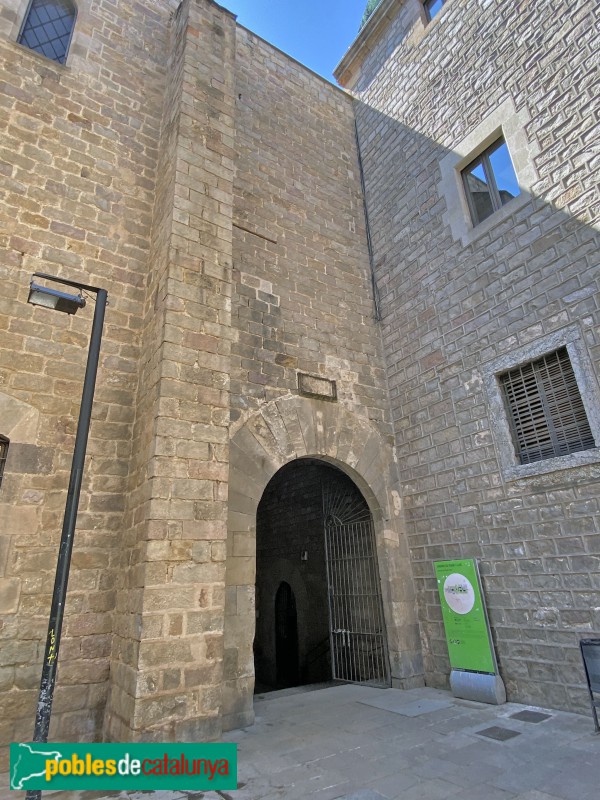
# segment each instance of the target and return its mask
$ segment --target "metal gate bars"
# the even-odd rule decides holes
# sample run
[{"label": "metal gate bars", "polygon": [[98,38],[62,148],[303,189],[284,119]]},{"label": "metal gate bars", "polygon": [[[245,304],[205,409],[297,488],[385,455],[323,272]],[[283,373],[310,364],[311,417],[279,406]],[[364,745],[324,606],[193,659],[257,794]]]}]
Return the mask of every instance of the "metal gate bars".
[{"label": "metal gate bars", "polygon": [[390,686],[389,665],[382,601],[376,555],[374,533],[368,506],[358,507],[356,503],[344,503],[341,497],[324,493],[325,539],[333,679],[384,687]]}]

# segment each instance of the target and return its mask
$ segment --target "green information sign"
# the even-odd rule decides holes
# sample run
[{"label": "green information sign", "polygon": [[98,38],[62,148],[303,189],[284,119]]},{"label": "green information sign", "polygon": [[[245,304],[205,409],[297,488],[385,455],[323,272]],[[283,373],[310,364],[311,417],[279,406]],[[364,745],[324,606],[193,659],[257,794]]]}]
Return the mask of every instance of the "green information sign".
[{"label": "green information sign", "polygon": [[433,562],[435,569],[451,666],[453,669],[480,672],[493,674],[497,673],[497,666],[492,644],[488,621],[482,593],[479,573],[475,559]]}]

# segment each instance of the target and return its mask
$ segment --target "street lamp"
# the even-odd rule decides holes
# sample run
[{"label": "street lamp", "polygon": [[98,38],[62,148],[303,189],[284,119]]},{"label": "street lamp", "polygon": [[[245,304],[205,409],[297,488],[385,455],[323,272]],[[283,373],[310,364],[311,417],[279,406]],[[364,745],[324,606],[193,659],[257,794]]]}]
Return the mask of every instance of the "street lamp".
[{"label": "street lamp", "polygon": [[28,301],[30,304],[50,308],[70,314],[75,314],[79,309],[84,307],[86,303],[85,299],[81,294],[77,295],[68,294],[48,287],[37,285],[32,281],[30,285],[30,291]]},{"label": "street lamp", "polygon": [[[67,280],[42,273],[35,273],[32,278],[28,302],[73,315],[87,304],[82,292],[90,292],[97,295],[91,333],[81,402],[57,564],[42,671],[33,738],[34,742],[47,742],[54,689],[71,557],[91,415],[104,317],[107,303],[107,290]],[[71,294],[34,283],[34,277],[78,289],[79,294]],[[25,800],[41,800],[41,790],[28,790]]]}]

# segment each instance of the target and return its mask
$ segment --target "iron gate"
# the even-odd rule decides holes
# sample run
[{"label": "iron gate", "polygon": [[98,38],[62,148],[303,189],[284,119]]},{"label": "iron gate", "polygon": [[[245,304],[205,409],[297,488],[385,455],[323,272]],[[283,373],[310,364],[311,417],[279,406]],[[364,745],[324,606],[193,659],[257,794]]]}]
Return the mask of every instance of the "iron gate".
[{"label": "iron gate", "polygon": [[328,587],[330,633],[333,679],[385,687],[390,685],[388,654],[373,526],[369,509],[364,500],[360,501],[345,494],[324,491],[325,543]]}]

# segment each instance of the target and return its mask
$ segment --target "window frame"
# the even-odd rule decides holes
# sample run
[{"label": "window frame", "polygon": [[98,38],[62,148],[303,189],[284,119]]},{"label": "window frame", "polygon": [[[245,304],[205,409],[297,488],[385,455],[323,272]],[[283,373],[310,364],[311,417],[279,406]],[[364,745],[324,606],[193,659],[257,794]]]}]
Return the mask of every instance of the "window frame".
[{"label": "window frame", "polygon": [[[516,341],[511,341],[510,351],[493,359],[482,367],[483,383],[488,400],[490,429],[496,447],[501,475],[504,481],[509,481],[600,463],[600,387],[579,326],[572,326],[555,332],[527,345],[514,347]],[[594,448],[522,464],[517,455],[499,376],[520,366],[525,365],[562,348],[566,348],[593,438],[596,444]]]},{"label": "window frame", "polygon": [[[571,361],[566,347],[561,347],[556,350],[499,374],[498,379],[502,392],[516,456],[521,464],[533,463],[593,449],[598,446],[591,431]],[[564,401],[557,403],[556,396],[562,384]],[[590,438],[592,442],[591,446],[579,446]],[[542,456],[544,450],[552,454]],[[554,374],[549,375],[551,368]],[[567,399],[568,407],[564,408]]]},{"label": "window frame", "polygon": [[[515,176],[516,174],[508,144],[502,133],[497,139],[465,166],[461,170],[462,183],[470,214],[472,223],[474,227],[483,223],[507,204],[502,202],[490,156],[504,144],[508,153]],[[478,165],[482,166],[487,183],[493,211],[482,219],[479,219],[472,192],[468,185],[469,175]],[[518,198],[521,193],[519,186],[519,193],[508,201]]]},{"label": "window frame", "polygon": [[27,24],[34,4],[36,0],[27,0],[26,5],[26,9],[17,33],[16,39],[16,43],[30,52],[48,61],[52,62],[61,66],[65,66],[70,54],[77,22],[79,10],[78,3],[73,0],[65,0],[68,4],[72,6],[74,14],[73,21],[65,49],[64,60],[59,60],[46,55],[38,50],[31,47],[21,40]]},{"label": "window frame", "polygon": [[443,7],[447,4],[448,0],[441,0],[442,6],[436,14],[432,16],[430,10],[429,6],[434,4],[435,0],[423,0],[423,7],[427,22],[430,23],[434,20],[443,9]]},{"label": "window frame", "polygon": [[6,463],[8,455],[8,451],[10,443],[10,441],[7,437],[0,434],[0,486],[1,488]]},{"label": "window frame", "polygon": [[[531,121],[530,113],[524,105],[518,112],[511,98],[507,99],[496,107],[462,138],[457,141],[453,138],[439,143],[446,149],[446,154],[439,161],[440,176],[437,185],[439,196],[445,201],[446,209],[442,215],[443,223],[449,227],[453,238],[465,247],[473,244],[497,225],[503,222],[517,212],[532,200],[532,188],[539,178],[535,164],[541,149],[537,139],[528,137],[526,130]],[[501,136],[505,138],[510,154],[512,163],[521,193],[477,226],[473,224],[462,181],[461,171]]]}]

